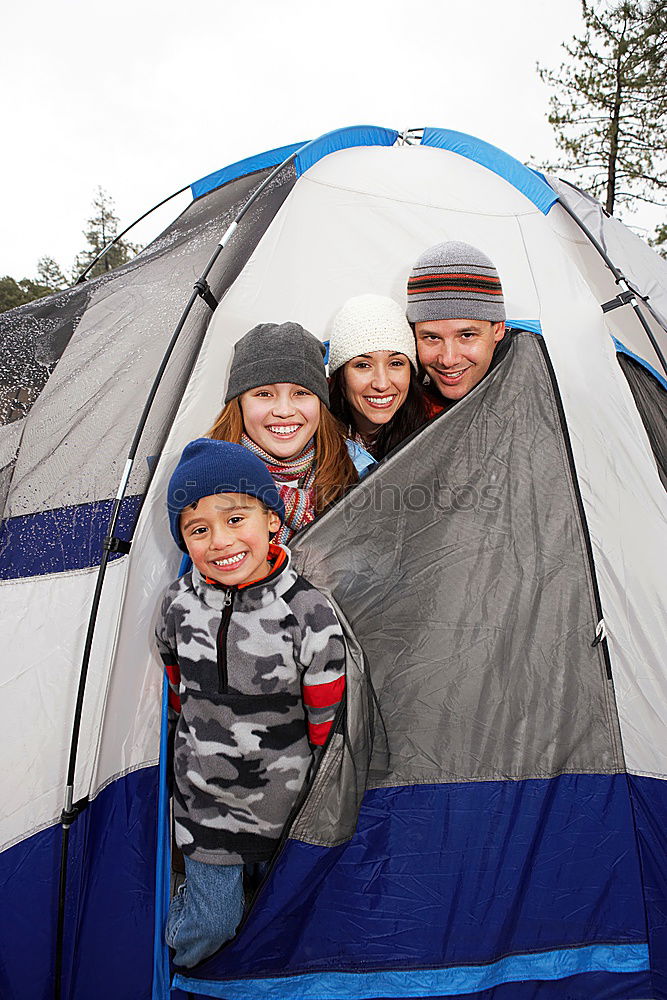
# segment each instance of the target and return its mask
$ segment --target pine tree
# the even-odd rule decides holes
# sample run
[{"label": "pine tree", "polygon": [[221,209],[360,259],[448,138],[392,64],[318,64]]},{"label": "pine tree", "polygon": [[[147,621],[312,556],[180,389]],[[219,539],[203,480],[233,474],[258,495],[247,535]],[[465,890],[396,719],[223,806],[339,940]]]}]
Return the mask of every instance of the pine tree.
[{"label": "pine tree", "polygon": [[[7,310],[67,288],[70,283],[57,262],[49,256],[42,256],[38,263],[36,279],[24,278],[17,280],[8,275],[0,277],[0,313]],[[118,230],[118,222],[113,201],[109,194],[99,187],[93,200],[93,216],[89,219],[84,234],[89,247],[77,256],[74,267],[73,281],[90,264],[104,247],[115,238]],[[122,265],[132,258],[139,248],[129,241],[119,240],[101,260],[91,270],[88,277],[95,277]]]},{"label": "pine tree", "polygon": [[0,313],[24,304],[30,300],[15,279],[8,275],[0,277]]},{"label": "pine tree", "polygon": [[38,261],[37,275],[36,279],[24,278],[17,281],[7,274],[0,279],[0,312],[19,306],[67,288],[69,283],[61,268],[53,258],[45,256]]},{"label": "pine tree", "polygon": [[47,287],[52,291],[59,291],[67,288],[69,283],[58,263],[52,258],[48,256],[42,256],[38,262],[37,271],[37,279],[40,284]]},{"label": "pine tree", "polygon": [[565,155],[559,163],[546,165],[553,170],[567,170],[581,186],[603,201],[606,211],[611,215],[615,207],[641,201],[663,206],[667,203],[667,6],[663,0],[621,0],[610,5],[599,0],[581,0],[585,33],[562,46],[571,59],[554,71],[538,66],[540,77],[555,90],[550,99],[550,122],[555,129],[557,146]]},{"label": "pine tree", "polygon": [[[89,220],[83,234],[89,247],[76,256],[74,268],[77,277],[116,236],[118,231],[118,218],[115,213],[115,206],[112,198],[102,187],[98,187],[92,205],[94,213]],[[126,240],[119,240],[94,266],[87,276],[91,278],[99,276],[129,261],[140,248]]]},{"label": "pine tree", "polygon": [[0,313],[54,293],[67,285],[67,282],[59,288],[53,286],[45,280],[43,275],[39,274],[37,279],[24,278],[17,281],[7,274],[0,279]]}]

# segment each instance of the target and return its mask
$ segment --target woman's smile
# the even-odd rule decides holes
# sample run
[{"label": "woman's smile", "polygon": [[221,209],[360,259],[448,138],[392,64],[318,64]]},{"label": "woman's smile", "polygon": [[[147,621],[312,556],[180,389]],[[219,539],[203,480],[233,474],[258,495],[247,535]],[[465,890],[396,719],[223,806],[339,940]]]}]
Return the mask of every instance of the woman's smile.
[{"label": "woman's smile", "polygon": [[385,396],[366,396],[364,397],[369,405],[375,408],[382,409],[392,406],[397,394],[393,394]]}]

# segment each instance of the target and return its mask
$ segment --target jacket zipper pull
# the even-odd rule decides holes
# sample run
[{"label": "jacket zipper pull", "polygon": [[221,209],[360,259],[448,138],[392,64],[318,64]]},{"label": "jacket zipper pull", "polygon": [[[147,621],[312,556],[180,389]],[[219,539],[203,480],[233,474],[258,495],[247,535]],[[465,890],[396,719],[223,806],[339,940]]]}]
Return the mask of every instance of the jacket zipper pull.
[{"label": "jacket zipper pull", "polygon": [[597,646],[601,641],[607,639],[607,634],[606,625],[604,619],[600,619],[597,626],[596,630],[595,637],[591,645],[593,647]]},{"label": "jacket zipper pull", "polygon": [[233,592],[230,588],[224,591],[220,622],[218,629],[216,640],[216,654],[218,674],[218,687],[221,694],[225,692],[228,684],[227,669],[226,642],[226,634],[232,612],[230,608],[233,601]]}]

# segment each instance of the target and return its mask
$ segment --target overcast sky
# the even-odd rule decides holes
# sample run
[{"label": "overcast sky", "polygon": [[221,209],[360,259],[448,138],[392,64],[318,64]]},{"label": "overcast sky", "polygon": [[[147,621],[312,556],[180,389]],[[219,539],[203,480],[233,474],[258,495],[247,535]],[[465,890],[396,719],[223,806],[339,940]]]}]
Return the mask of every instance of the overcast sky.
[{"label": "overcast sky", "polygon": [[[98,184],[112,195],[123,226],[171,192],[237,159],[346,125],[375,124],[402,130],[430,125],[460,130],[494,143],[523,161],[548,159],[556,153],[548,120],[548,90],[537,77],[536,60],[555,68],[563,59],[560,44],[581,29],[580,0],[561,0],[557,7],[542,0],[480,0],[464,3],[441,0],[246,0],[205,0],[189,5],[168,0],[117,0],[103,5],[92,0],[24,0],[4,6],[2,17],[3,51],[0,80],[3,108],[4,154],[1,159],[0,275],[33,276],[40,256],[53,256],[68,273],[84,241],[81,234]],[[131,237],[142,243],[155,234],[155,223]]]}]

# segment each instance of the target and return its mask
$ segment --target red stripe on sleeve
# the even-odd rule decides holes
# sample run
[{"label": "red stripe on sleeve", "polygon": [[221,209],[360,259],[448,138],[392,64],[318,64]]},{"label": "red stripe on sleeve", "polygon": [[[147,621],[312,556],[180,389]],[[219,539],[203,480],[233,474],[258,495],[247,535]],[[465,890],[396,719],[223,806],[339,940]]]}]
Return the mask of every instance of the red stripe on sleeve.
[{"label": "red stripe on sleeve", "polygon": [[317,746],[322,746],[326,741],[333,723],[333,719],[326,722],[317,724],[308,723],[308,736],[311,743]]},{"label": "red stripe on sleeve", "polygon": [[168,697],[169,705],[175,712],[180,713],[181,711],[181,704],[180,697],[170,688],[168,692]]},{"label": "red stripe on sleeve", "polygon": [[303,692],[303,698],[304,704],[308,707],[322,708],[336,704],[341,700],[345,689],[345,675],[331,682],[320,684],[304,685]]},{"label": "red stripe on sleeve", "polygon": [[165,665],[165,668],[170,684],[176,687],[180,684],[180,669],[177,663]]}]

